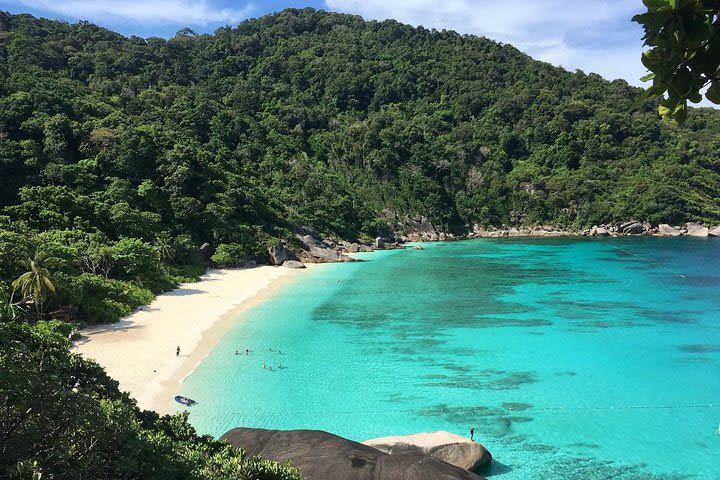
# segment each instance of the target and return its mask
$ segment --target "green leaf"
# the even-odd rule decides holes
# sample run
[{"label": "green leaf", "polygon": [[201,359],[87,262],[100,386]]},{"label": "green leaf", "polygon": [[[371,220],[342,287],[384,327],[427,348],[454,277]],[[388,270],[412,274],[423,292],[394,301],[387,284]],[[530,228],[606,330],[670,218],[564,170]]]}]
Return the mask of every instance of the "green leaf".
[{"label": "green leaf", "polygon": [[677,7],[677,0],[668,0],[668,2],[671,8],[676,9]]},{"label": "green leaf", "polygon": [[643,4],[647,7],[650,12],[656,12],[664,8],[669,8],[670,6],[667,0],[643,0]]},{"label": "green leaf", "polygon": [[702,42],[709,39],[713,33],[710,25],[707,20],[707,17],[701,16],[703,17],[696,17],[691,21],[684,24],[686,33],[689,39],[694,42]]},{"label": "green leaf", "polygon": [[712,84],[705,94],[706,98],[713,103],[720,104],[720,86],[717,82],[713,82]]},{"label": "green leaf", "polygon": [[655,49],[645,51],[642,55],[641,60],[644,66],[649,70],[653,72],[661,69],[664,63],[660,57]]},{"label": "green leaf", "polygon": [[701,100],[702,102],[702,95],[698,92],[693,92],[688,95],[688,100],[689,100],[694,103],[699,103]]},{"label": "green leaf", "polygon": [[656,75],[655,73],[650,73],[640,78],[640,81],[645,82],[649,81],[654,79]]},{"label": "green leaf", "polygon": [[683,68],[677,71],[673,77],[670,88],[677,96],[682,97],[686,97],[690,92],[692,88],[693,84],[693,77],[690,71],[687,67],[683,67]]},{"label": "green leaf", "polygon": [[664,118],[667,117],[670,113],[671,112],[669,108],[662,105],[661,104],[658,108],[658,112],[660,116]]}]

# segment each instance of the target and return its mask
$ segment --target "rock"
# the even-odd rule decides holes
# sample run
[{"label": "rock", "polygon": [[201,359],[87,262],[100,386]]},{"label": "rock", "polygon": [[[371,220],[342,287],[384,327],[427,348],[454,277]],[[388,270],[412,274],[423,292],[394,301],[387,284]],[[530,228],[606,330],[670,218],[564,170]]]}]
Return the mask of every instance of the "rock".
[{"label": "rock", "polygon": [[416,245],[412,248],[415,250],[423,250],[423,247],[419,245]]},{"label": "rock", "polygon": [[512,227],[514,228],[510,228],[507,232],[507,236],[512,237],[517,237],[521,236],[521,235],[520,231],[516,228]]},{"label": "rock", "polygon": [[308,253],[308,257],[303,259],[312,263],[317,262],[340,262],[353,261],[354,259],[341,254],[324,242],[315,237],[313,234],[307,233],[309,234],[296,234],[297,238],[303,243]]},{"label": "rock", "polygon": [[716,237],[720,237],[720,225],[709,230],[708,235],[711,236]]},{"label": "rock", "polygon": [[366,441],[361,443],[393,455],[406,452],[420,452],[464,469],[472,471],[480,467],[488,465],[492,459],[490,452],[482,445],[467,438],[443,431],[429,433],[421,433],[404,436],[385,437]]},{"label": "rock", "polygon": [[242,269],[247,269],[254,268],[257,266],[257,262],[254,260],[244,260],[246,261],[241,261],[237,263],[237,268]]},{"label": "rock", "polygon": [[624,222],[618,226],[617,231],[623,234],[628,235],[637,235],[642,234],[647,230],[642,223],[635,221],[631,221],[629,222]]},{"label": "rock", "polygon": [[610,233],[607,228],[594,226],[590,231],[590,235],[595,236],[606,236],[610,235]]},{"label": "rock", "polygon": [[695,237],[707,237],[709,233],[709,228],[701,224],[691,222],[687,222],[687,235]]},{"label": "rock", "polygon": [[277,244],[268,248],[269,264],[272,265],[282,265],[286,261],[290,259],[290,257],[286,248],[282,243],[277,243]]},{"label": "rock", "polygon": [[282,266],[285,267],[295,269],[301,269],[306,268],[305,264],[303,262],[294,260],[288,260],[284,262],[283,262]]},{"label": "rock", "polygon": [[199,252],[201,257],[206,264],[208,264],[211,262],[211,258],[214,253],[214,249],[211,244],[207,243],[203,243],[199,248]]},{"label": "rock", "polygon": [[659,224],[658,227],[658,235],[665,236],[679,236],[682,234],[679,230],[674,228],[667,224]]},{"label": "rock", "polygon": [[385,242],[381,237],[377,237],[375,240],[375,247],[378,248],[385,248]]},{"label": "rock", "polygon": [[360,251],[361,247],[358,243],[354,243],[344,242],[342,245],[344,251],[348,253],[356,253]]},{"label": "rock", "polygon": [[236,428],[225,433],[221,438],[235,446],[242,448],[250,455],[260,455],[264,458],[281,462],[289,461],[292,465],[300,469],[303,477],[308,480],[479,480],[483,478],[458,467],[418,452],[409,452],[390,455],[379,450],[323,431],[307,430],[293,430],[287,431],[241,428]]}]

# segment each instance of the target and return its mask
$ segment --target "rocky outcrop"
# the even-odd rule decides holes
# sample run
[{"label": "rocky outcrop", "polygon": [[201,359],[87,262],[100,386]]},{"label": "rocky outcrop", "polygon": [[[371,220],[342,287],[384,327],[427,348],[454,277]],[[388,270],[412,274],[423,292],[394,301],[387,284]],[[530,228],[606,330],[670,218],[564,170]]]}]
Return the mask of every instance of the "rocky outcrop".
[{"label": "rocky outcrop", "polygon": [[428,433],[421,433],[404,436],[383,437],[362,442],[364,444],[393,455],[400,453],[417,452],[425,454],[459,467],[471,471],[489,464],[492,459],[490,452],[482,445],[467,438],[443,431]]},{"label": "rocky outcrop", "polygon": [[679,229],[673,227],[667,224],[658,224],[658,230],[657,234],[661,236],[680,236],[683,232]]},{"label": "rocky outcrop", "polygon": [[720,237],[720,226],[719,226],[709,229],[708,235],[714,237]]},{"label": "rocky outcrop", "polygon": [[281,265],[288,260],[292,259],[288,251],[282,243],[277,243],[268,249],[268,260],[271,265]]},{"label": "rocky outcrop", "polygon": [[206,265],[210,265],[212,255],[214,254],[214,249],[211,244],[206,242],[202,244],[199,248],[199,252],[202,259]]},{"label": "rocky outcrop", "polygon": [[305,264],[303,262],[294,260],[287,260],[281,265],[284,267],[294,269],[301,269],[306,268]]},{"label": "rocky outcrop", "polygon": [[250,455],[259,455],[268,459],[283,462],[288,461],[294,466],[300,469],[304,479],[312,480],[479,480],[483,478],[466,470],[419,452],[388,454],[372,447],[348,440],[326,432],[313,430],[293,430],[287,431],[241,428],[236,428],[225,433],[221,438],[235,446],[242,448]]},{"label": "rocky outcrop", "polygon": [[635,221],[631,221],[627,222],[623,222],[617,226],[617,230],[620,234],[629,235],[640,235],[645,233],[648,228],[643,224],[639,222]]},{"label": "rocky outcrop", "polygon": [[[453,235],[443,232],[439,232],[429,219],[423,215],[407,216],[400,216],[385,209],[382,214],[389,228],[391,235],[382,237],[386,244],[396,241],[404,242],[421,241],[434,241],[452,239]],[[394,239],[390,238],[385,237],[394,237]]]},{"label": "rocky outcrop", "polygon": [[686,224],[687,228],[687,235],[695,237],[707,237],[709,233],[709,229],[704,225],[692,222],[689,222]]},{"label": "rocky outcrop", "polygon": [[303,245],[303,251],[299,253],[300,259],[307,263],[316,263],[345,262],[354,261],[354,259],[337,251],[335,242],[322,240],[316,232],[310,229],[306,228],[295,235]]}]

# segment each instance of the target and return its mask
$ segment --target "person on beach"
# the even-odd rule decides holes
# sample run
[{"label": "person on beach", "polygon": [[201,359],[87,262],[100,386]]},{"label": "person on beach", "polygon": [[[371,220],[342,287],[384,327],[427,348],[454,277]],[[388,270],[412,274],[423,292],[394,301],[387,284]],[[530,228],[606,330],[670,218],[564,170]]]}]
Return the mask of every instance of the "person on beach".
[{"label": "person on beach", "polygon": [[179,357],[180,351],[180,346],[177,346],[176,351],[176,357]]},{"label": "person on beach", "polygon": [[473,441],[474,433],[475,430],[473,426],[470,430],[470,437],[471,441]]}]

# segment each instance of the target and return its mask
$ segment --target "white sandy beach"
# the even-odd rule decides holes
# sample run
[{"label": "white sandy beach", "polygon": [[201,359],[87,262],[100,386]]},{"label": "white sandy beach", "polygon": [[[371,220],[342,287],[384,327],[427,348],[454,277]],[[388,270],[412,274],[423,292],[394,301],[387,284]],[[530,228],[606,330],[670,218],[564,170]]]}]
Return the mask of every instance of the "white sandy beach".
[{"label": "white sandy beach", "polygon": [[[257,268],[238,270],[212,270],[202,277],[202,282],[183,284],[177,289],[159,296],[153,302],[115,324],[98,326],[81,332],[83,336],[76,344],[77,352],[98,362],[111,377],[119,381],[121,390],[129,392],[137,401],[140,408],[154,410],[161,414],[168,413],[179,385],[205,356],[209,354],[243,311],[266,299],[287,280],[304,271],[280,267],[262,266]],[[176,356],[176,346],[181,348],[180,355]]]}]

